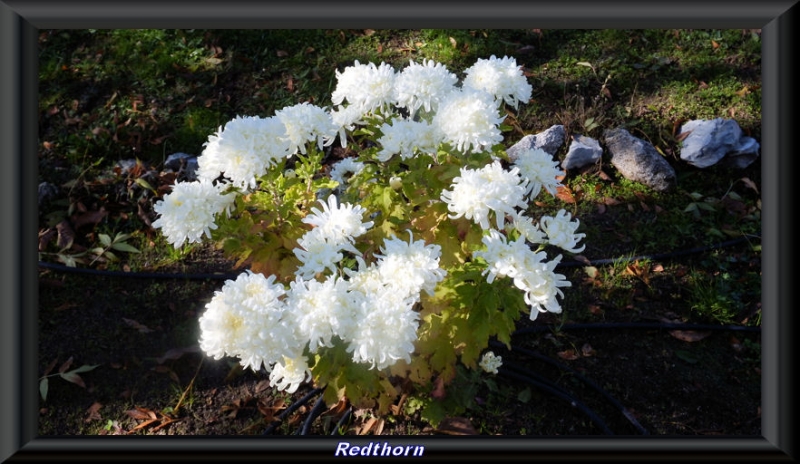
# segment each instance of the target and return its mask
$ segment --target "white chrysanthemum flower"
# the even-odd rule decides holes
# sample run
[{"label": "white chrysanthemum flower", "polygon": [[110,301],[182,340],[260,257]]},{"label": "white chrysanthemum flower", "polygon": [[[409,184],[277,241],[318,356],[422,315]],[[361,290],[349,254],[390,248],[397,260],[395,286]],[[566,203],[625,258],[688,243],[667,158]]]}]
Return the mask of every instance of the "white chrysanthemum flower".
[{"label": "white chrysanthemum flower", "polygon": [[523,200],[525,194],[527,181],[520,177],[518,168],[514,168],[510,171],[504,169],[497,160],[483,168],[476,170],[461,167],[460,176],[453,180],[452,191],[444,190],[441,194],[441,199],[447,203],[451,219],[455,219],[463,216],[481,225],[484,230],[490,228],[488,216],[490,212],[494,212],[498,229],[503,229],[506,215],[517,216],[516,208],[524,209],[526,205]]},{"label": "white chrysanthemum flower", "polygon": [[383,135],[377,141],[383,148],[377,153],[379,162],[387,162],[394,154],[400,154],[403,160],[411,158],[418,152],[431,153],[435,152],[439,143],[438,134],[434,127],[427,122],[401,119],[392,121],[391,125],[383,124],[380,129]]},{"label": "white chrysanthemum flower", "polygon": [[479,365],[485,372],[494,374],[498,374],[498,368],[502,366],[502,356],[497,356],[491,351],[484,353],[479,364]]},{"label": "white chrysanthemum flower", "polygon": [[449,143],[459,151],[465,153],[471,150],[479,152],[501,142],[503,138],[499,126],[505,118],[500,116],[498,108],[491,94],[483,91],[470,89],[460,89],[449,93],[442,101],[433,119],[433,124],[441,134],[440,138],[444,141]]},{"label": "white chrysanthemum flower", "polygon": [[499,59],[493,55],[488,59],[478,59],[474,65],[465,70],[465,77],[462,83],[464,87],[479,89],[494,95],[497,101],[504,101],[509,105],[517,108],[520,102],[524,103],[530,100],[533,89],[514,58],[506,57]]},{"label": "white chrysanthemum flower", "polygon": [[390,287],[397,288],[400,294],[406,297],[419,298],[419,293],[423,290],[430,295],[434,295],[434,290],[437,284],[444,279],[447,271],[438,266],[442,248],[437,244],[426,245],[424,240],[413,241],[413,234],[409,231],[409,243],[393,237],[384,241],[384,245],[380,250],[382,254],[374,254],[375,257],[379,258],[378,271],[382,278]]},{"label": "white chrysanthemum flower", "polygon": [[357,323],[355,317],[353,299],[348,292],[349,283],[335,276],[330,276],[323,282],[312,280],[306,281],[298,277],[290,286],[286,301],[287,314],[297,328],[298,333],[301,338],[309,341],[309,349],[312,353],[316,353],[319,347],[331,346],[331,337],[337,336],[344,340],[348,339]]},{"label": "white chrysanthemum flower", "polygon": [[521,275],[515,279],[515,285],[525,291],[524,300],[531,308],[530,320],[535,320],[540,312],[562,313],[562,309],[557,298],[564,296],[559,287],[570,287],[571,283],[561,274],[557,274],[553,271],[563,257],[559,256],[549,262],[541,261],[530,264]]},{"label": "white chrysanthemum flower", "polygon": [[351,157],[349,158],[345,158],[334,163],[330,172],[330,178],[338,182],[340,189],[354,176],[360,173],[364,168],[365,164]]},{"label": "white chrysanthemum flower", "polygon": [[169,243],[178,249],[186,240],[190,243],[199,242],[204,234],[211,239],[211,229],[216,229],[215,216],[223,212],[228,212],[235,199],[235,193],[221,194],[224,184],[213,185],[211,181],[205,180],[199,180],[192,182],[179,182],[173,185],[171,193],[167,194],[154,205],[154,211],[161,216],[151,224],[153,228],[161,228],[164,235]]},{"label": "white chrysanthemum flower", "polygon": [[216,180],[221,174],[230,179],[232,184],[243,189],[256,187],[256,179],[281,160],[290,155],[288,144],[282,140],[285,130],[283,123],[276,118],[244,117],[237,117],[230,121],[214,135],[209,136],[202,154],[198,158],[198,178],[210,181]]},{"label": "white chrysanthemum flower", "polygon": [[357,271],[345,268],[344,272],[348,277],[351,292],[358,292],[361,294],[378,294],[385,290],[385,283],[383,276],[375,263],[368,264],[359,256],[355,256],[359,266]]},{"label": "white chrysanthemum flower", "polygon": [[361,108],[355,105],[339,105],[337,110],[330,110],[330,116],[337,131],[340,142],[343,148],[347,146],[347,131],[353,131],[356,125],[363,124],[363,118],[364,114],[361,109]]},{"label": "white chrysanthemum flower", "polygon": [[487,263],[487,267],[482,273],[482,275],[487,275],[487,282],[491,283],[497,278],[509,277],[513,279],[517,278],[523,271],[526,264],[532,262],[532,257],[530,256],[533,252],[525,242],[525,238],[521,236],[516,240],[508,242],[506,236],[493,229],[481,239],[486,246],[486,250],[474,251],[473,256],[484,259]]},{"label": "white chrysanthemum flower", "polygon": [[527,193],[530,199],[536,198],[543,186],[551,195],[557,194],[557,188],[561,185],[557,178],[559,176],[563,176],[564,172],[558,168],[559,164],[550,154],[539,148],[534,148],[521,151],[512,164],[519,168],[521,176],[529,180],[528,189]]},{"label": "white chrysanthemum flower", "polygon": [[340,105],[345,101],[354,106],[358,107],[363,114],[387,107],[393,100],[394,84],[397,74],[391,66],[382,62],[378,67],[373,63],[361,65],[357,59],[353,66],[349,66],[342,72],[336,71],[337,85],[332,94],[332,102],[336,105]]},{"label": "white chrysanthemum flower", "polygon": [[531,243],[546,243],[546,237],[545,233],[541,231],[537,224],[534,224],[532,219],[528,217],[523,213],[519,213],[513,220],[512,227],[516,230]]},{"label": "white chrysanthemum flower", "polygon": [[358,205],[353,205],[346,203],[339,205],[336,196],[331,194],[326,201],[318,200],[323,207],[322,211],[315,207],[311,207],[312,214],[305,217],[301,221],[320,229],[322,236],[330,239],[332,243],[352,242],[353,238],[362,235],[373,225],[373,221],[361,222],[366,209]]},{"label": "white chrysanthemum flower", "polygon": [[299,248],[294,248],[293,252],[302,264],[295,272],[296,275],[306,279],[311,279],[318,273],[328,270],[335,273],[337,269],[337,263],[343,259],[342,249],[350,251],[356,250],[351,243],[346,240],[342,242],[337,242],[323,233],[323,229],[313,229],[302,236],[298,241]]},{"label": "white chrysanthemum flower", "polygon": [[579,220],[571,221],[571,214],[562,208],[555,217],[547,216],[542,216],[540,220],[540,227],[547,235],[547,242],[562,249],[571,253],[581,253],[585,248],[585,244],[578,249],[577,242],[586,236],[583,234],[576,234],[575,232],[580,225]]},{"label": "white chrysanthemum flower", "polygon": [[442,134],[434,124],[425,121],[421,121],[417,123],[415,130],[415,138],[414,142],[417,153],[435,154],[443,140],[442,138]]},{"label": "white chrysanthemum flower", "polygon": [[289,153],[294,154],[299,152],[306,155],[306,143],[316,141],[319,149],[322,150],[324,145],[332,143],[341,128],[335,124],[330,114],[325,109],[306,102],[285,108],[276,112],[275,117],[279,119],[285,127],[284,139],[289,145]]},{"label": "white chrysanthemum flower", "polygon": [[292,355],[300,349],[294,327],[282,318],[285,307],[281,298],[285,293],[284,286],[275,283],[275,276],[266,277],[249,271],[232,280],[228,280],[206,306],[206,310],[199,320],[201,332],[200,347],[205,353],[218,360],[225,356],[239,357],[242,365],[257,371],[263,367],[267,368],[287,355]]},{"label": "white chrysanthemum flower", "polygon": [[428,112],[435,111],[445,96],[456,89],[457,77],[442,64],[434,61],[425,59],[421,65],[411,61],[409,65],[400,72],[395,81],[394,94],[394,99],[397,105],[408,109],[412,117],[421,106]]},{"label": "white chrysanthemum flower", "polygon": [[274,366],[269,377],[270,384],[278,390],[292,394],[298,389],[301,384],[312,379],[311,371],[308,366],[306,357],[298,356],[293,358],[284,357],[282,362],[277,362]]},{"label": "white chrysanthemum flower", "polygon": [[483,275],[487,275],[487,282],[492,283],[496,277],[507,277],[512,278],[515,286],[524,292],[524,300],[531,308],[530,320],[535,320],[539,312],[549,311],[556,313],[562,312],[556,296],[564,296],[558,287],[571,286],[570,282],[566,280],[564,276],[553,271],[561,259],[560,255],[555,259],[549,262],[544,261],[547,255],[543,252],[535,252],[525,243],[525,239],[522,235],[516,240],[508,242],[505,236],[494,230],[490,230],[489,235],[484,236],[482,240],[487,247],[486,251],[475,251],[472,256],[483,258],[487,263],[487,268],[483,271]]},{"label": "white chrysanthemum flower", "polygon": [[373,369],[383,369],[392,365],[400,359],[410,362],[410,356],[414,349],[414,343],[417,339],[417,331],[419,323],[419,314],[414,309],[415,301],[410,298],[403,299],[389,288],[385,288],[382,292],[364,294],[353,291],[354,295],[360,296],[357,317],[358,323],[350,337],[347,351],[353,353],[353,362],[369,363]]}]

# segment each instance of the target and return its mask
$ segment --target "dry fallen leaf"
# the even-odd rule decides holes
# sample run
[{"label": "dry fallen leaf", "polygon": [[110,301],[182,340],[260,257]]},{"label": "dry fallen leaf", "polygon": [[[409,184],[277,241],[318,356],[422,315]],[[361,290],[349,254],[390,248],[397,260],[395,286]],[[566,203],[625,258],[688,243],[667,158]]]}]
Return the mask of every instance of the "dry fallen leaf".
[{"label": "dry fallen leaf", "polygon": [[67,220],[64,220],[56,225],[57,233],[58,233],[57,244],[58,248],[61,250],[69,249],[72,245],[74,241],[75,234],[72,228]]},{"label": "dry fallen leaf", "polygon": [[555,196],[565,202],[572,204],[576,203],[576,201],[572,191],[569,187],[565,186],[558,186]]},{"label": "dry fallen leaf", "polygon": [[712,331],[704,331],[682,330],[673,330],[669,331],[670,335],[677,339],[688,342],[696,342],[702,340],[710,335]]},{"label": "dry fallen leaf", "polygon": [[603,311],[599,305],[588,305],[588,308],[590,312],[594,315],[600,315],[604,312]]},{"label": "dry fallen leaf", "polygon": [[753,190],[757,193],[759,193],[759,191],[756,185],[752,180],[747,177],[744,177],[740,179],[747,187],[752,189]]},{"label": "dry fallen leaf", "polygon": [[88,423],[96,420],[101,420],[102,418],[98,412],[102,405],[101,403],[95,402],[88,408],[87,413],[87,417],[84,422]]},{"label": "dry fallen leaf", "polygon": [[676,136],[676,140],[677,142],[681,142],[690,135],[693,131],[694,130],[689,130],[685,132],[682,132]]},{"label": "dry fallen leaf", "polygon": [[126,318],[122,318],[125,323],[129,326],[137,330],[141,333],[149,333],[153,332],[153,330],[142,324],[134,320]]},{"label": "dry fallen leaf", "polygon": [[478,435],[477,431],[468,419],[463,417],[450,417],[442,420],[436,430],[437,433],[452,435]]},{"label": "dry fallen leaf", "polygon": [[575,350],[569,349],[571,350],[567,350],[559,352],[557,354],[559,358],[570,361],[573,360],[578,359],[579,357]]},{"label": "dry fallen leaf", "polygon": [[61,374],[65,373],[73,363],[73,357],[70,357],[69,359],[62,364],[59,368],[58,372]]},{"label": "dry fallen leaf", "polygon": [[155,359],[158,364],[162,364],[168,360],[175,360],[181,358],[184,354],[191,353],[199,353],[200,351],[199,345],[193,345],[188,347],[178,348],[171,349],[166,352],[160,357]]}]

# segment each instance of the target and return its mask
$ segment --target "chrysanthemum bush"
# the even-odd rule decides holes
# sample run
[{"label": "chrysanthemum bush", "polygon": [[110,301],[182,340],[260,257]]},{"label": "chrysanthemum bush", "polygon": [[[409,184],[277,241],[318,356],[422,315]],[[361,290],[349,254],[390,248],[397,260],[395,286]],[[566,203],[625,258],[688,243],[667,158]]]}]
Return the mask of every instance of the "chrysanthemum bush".
[{"label": "chrysanthemum bush", "polygon": [[[306,381],[325,388],[324,398],[329,405],[344,398],[385,413],[403,392],[414,396],[434,421],[447,412],[446,392],[460,370],[495,371],[498,364],[481,357],[493,336],[507,345],[517,320],[524,315],[534,320],[540,312],[561,312],[562,289],[571,283],[554,270],[562,255],[549,256],[546,250],[581,251],[578,222],[563,210],[555,216],[534,216],[529,206],[539,193],[555,194],[561,172],[550,154],[531,148],[510,160],[503,145],[504,114],[530,99],[532,88],[514,59],[490,57],[465,70],[462,82],[442,64],[426,60],[398,71],[386,64],[358,63],[337,73],[330,108],[304,103],[282,109],[271,116],[238,116],[210,136],[199,159],[198,181],[179,183],[154,207],[160,217],[153,223],[175,247],[209,238],[247,270],[216,292],[200,319],[200,346],[210,357],[238,357],[243,366],[268,373],[272,386],[293,393]],[[323,163],[334,143],[357,155],[332,163]]]}]

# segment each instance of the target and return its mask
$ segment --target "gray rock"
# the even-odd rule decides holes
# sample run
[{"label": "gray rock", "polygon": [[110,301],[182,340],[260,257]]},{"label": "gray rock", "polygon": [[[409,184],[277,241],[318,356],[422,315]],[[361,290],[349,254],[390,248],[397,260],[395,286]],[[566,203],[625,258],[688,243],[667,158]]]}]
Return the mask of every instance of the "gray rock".
[{"label": "gray rock", "polygon": [[193,181],[197,179],[197,171],[199,167],[197,156],[179,152],[177,152],[168,156],[164,164],[165,170],[180,173],[179,179],[189,181]]},{"label": "gray rock", "polygon": [[760,153],[760,145],[754,138],[747,136],[743,136],[734,150],[727,153],[725,157],[721,160],[720,164],[729,167],[740,169],[742,169],[748,166],[758,158]]},{"label": "gray rock", "polygon": [[580,168],[595,163],[602,158],[603,149],[598,141],[589,137],[581,135],[574,135],[567,154],[561,165],[562,169],[566,170]]},{"label": "gray rock", "polygon": [[516,159],[519,151],[529,149],[540,148],[551,155],[555,155],[559,148],[564,144],[565,136],[564,125],[554,125],[541,133],[526,136],[514,145],[507,149],[507,153],[512,161]]},{"label": "gray rock", "polygon": [[59,188],[54,184],[47,182],[41,182],[38,186],[38,204],[40,207],[45,204],[46,204],[58,196],[59,192]]},{"label": "gray rock", "polygon": [[753,162],[759,155],[760,146],[755,139],[742,135],[742,131],[736,121],[729,119],[718,118],[711,120],[693,120],[688,122],[681,127],[681,134],[688,133],[682,143],[680,158],[693,166],[700,168],[706,168],[716,164],[727,156],[732,157],[724,163],[730,166],[743,168]]},{"label": "gray rock", "polygon": [[626,130],[622,128],[604,131],[605,143],[611,155],[611,163],[625,178],[644,184],[657,191],[667,191],[676,185],[676,174],[672,167],[657,151],[650,143],[633,136]]},{"label": "gray rock", "polygon": [[119,160],[116,164],[117,167],[119,167],[122,175],[126,175],[136,167],[137,163],[137,159],[127,159],[123,160]]}]

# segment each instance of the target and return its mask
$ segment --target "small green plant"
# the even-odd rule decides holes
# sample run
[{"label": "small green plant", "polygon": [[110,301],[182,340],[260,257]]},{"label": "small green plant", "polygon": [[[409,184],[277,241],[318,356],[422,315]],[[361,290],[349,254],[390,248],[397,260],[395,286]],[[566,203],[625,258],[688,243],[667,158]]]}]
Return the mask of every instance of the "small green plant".
[{"label": "small green plant", "polygon": [[[424,397],[423,417],[435,424],[446,413],[463,410],[472,397],[467,374],[492,336],[508,345],[516,321],[524,313],[534,320],[539,312],[560,312],[560,288],[571,284],[553,270],[562,257],[550,259],[546,250],[583,251],[576,243],[586,235],[575,233],[579,224],[563,209],[554,216],[541,215],[537,224],[529,216],[528,200],[545,191],[555,195],[562,172],[548,153],[531,149],[511,163],[503,147],[503,105],[514,107],[529,100],[531,88],[514,59],[490,57],[467,69],[462,83],[439,62],[412,63],[399,73],[386,64],[356,64],[337,74],[338,84],[332,94],[333,110],[306,103],[286,107],[271,117],[236,117],[210,138],[199,160],[198,182],[180,182],[153,208],[160,216],[153,224],[176,248],[208,236],[249,270],[217,291],[200,320],[200,346],[210,357],[238,356],[243,366],[269,370],[272,386],[292,393],[306,380],[325,388],[324,399],[330,405],[346,397],[354,403],[370,405],[383,415],[408,384]],[[323,147],[336,141],[357,154],[325,168]]]},{"label": "small green plant", "polygon": [[53,360],[50,365],[46,368],[43,374],[39,379],[39,392],[43,401],[46,401],[49,393],[49,379],[52,377],[59,377],[65,380],[86,389],[86,386],[83,379],[79,374],[91,371],[100,366],[99,364],[95,365],[83,365],[70,370],[74,359],[71,357],[60,366],[57,373],[49,374],[55,367],[57,363],[57,359]]},{"label": "small green plant", "polygon": [[733,292],[730,273],[724,272],[714,277],[710,277],[703,272],[693,271],[689,277],[689,285],[691,309],[703,317],[722,324],[729,324],[735,322],[736,317],[740,310],[739,303]]}]

